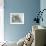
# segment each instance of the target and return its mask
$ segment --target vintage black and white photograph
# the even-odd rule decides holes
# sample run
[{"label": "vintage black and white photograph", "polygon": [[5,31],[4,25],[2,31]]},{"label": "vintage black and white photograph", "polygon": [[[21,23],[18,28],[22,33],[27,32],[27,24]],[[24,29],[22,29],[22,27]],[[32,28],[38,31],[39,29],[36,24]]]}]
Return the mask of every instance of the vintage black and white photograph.
[{"label": "vintage black and white photograph", "polygon": [[10,13],[10,24],[24,24],[24,13]]}]

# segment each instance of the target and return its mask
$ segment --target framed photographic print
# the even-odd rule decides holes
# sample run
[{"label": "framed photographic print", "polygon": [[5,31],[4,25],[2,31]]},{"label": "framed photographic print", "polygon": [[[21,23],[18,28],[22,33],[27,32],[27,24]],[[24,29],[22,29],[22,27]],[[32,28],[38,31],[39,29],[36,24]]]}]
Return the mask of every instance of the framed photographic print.
[{"label": "framed photographic print", "polygon": [[24,13],[10,13],[10,24],[24,24]]}]

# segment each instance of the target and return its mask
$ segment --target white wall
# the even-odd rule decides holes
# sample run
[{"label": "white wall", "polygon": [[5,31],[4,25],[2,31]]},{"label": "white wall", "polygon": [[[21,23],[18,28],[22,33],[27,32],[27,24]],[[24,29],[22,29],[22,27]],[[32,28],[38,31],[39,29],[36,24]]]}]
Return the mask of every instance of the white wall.
[{"label": "white wall", "polygon": [[[41,10],[46,9],[46,0],[40,0],[40,8]],[[40,22],[40,25],[42,25],[46,27],[46,11],[45,11],[42,16],[44,20],[43,22]],[[46,42],[45,41],[45,43],[46,43]]]},{"label": "white wall", "polygon": [[4,7],[3,9],[4,3],[3,2],[5,1],[1,0],[0,1],[0,42],[4,41]]},{"label": "white wall", "polygon": [[[46,0],[40,0],[40,7],[41,11],[44,9],[46,9]],[[44,11],[43,14],[43,16],[42,16],[44,20],[43,23],[41,20],[40,23],[41,25],[46,26],[46,11]]]}]

